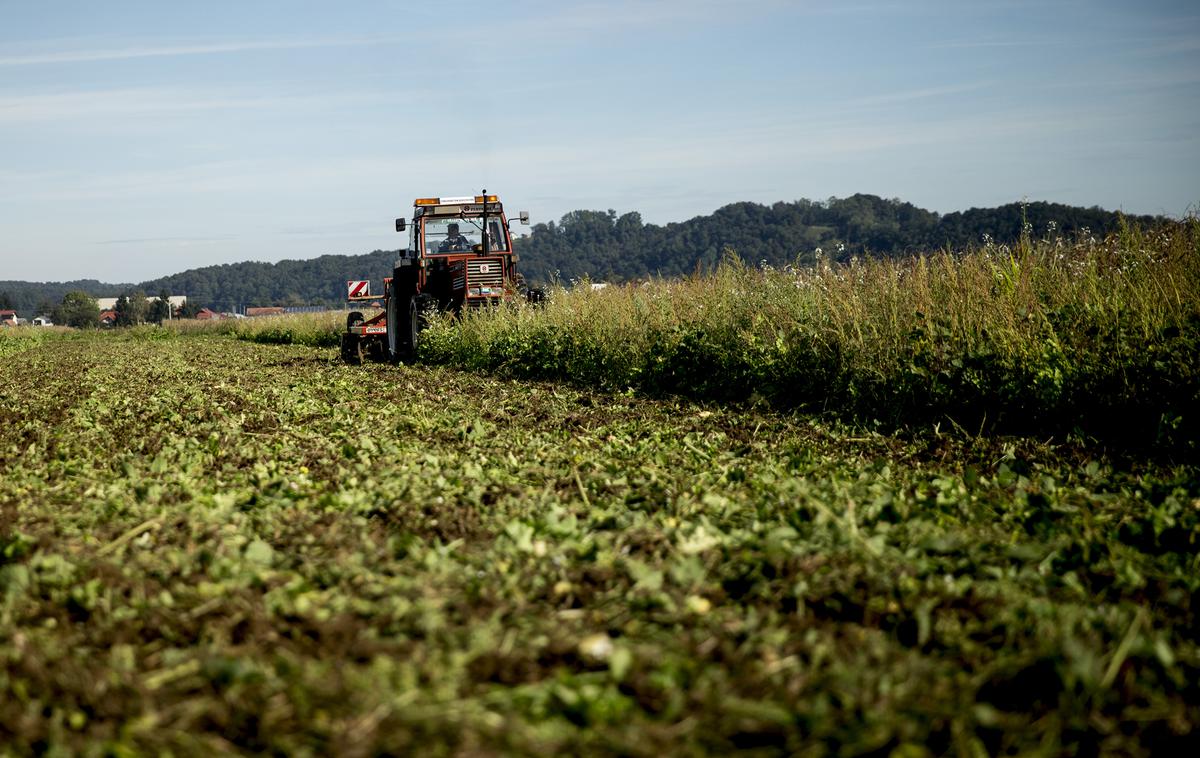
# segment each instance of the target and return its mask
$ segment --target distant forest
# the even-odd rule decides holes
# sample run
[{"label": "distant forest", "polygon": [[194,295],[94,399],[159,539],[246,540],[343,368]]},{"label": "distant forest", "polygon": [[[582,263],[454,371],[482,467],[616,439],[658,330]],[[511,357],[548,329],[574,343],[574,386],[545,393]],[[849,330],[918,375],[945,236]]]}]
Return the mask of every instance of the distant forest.
[{"label": "distant forest", "polygon": [[[564,216],[559,223],[537,224],[528,238],[518,241],[522,269],[531,280],[544,281],[556,275],[563,280],[588,276],[594,281],[618,281],[651,276],[681,276],[715,266],[729,249],[749,263],[777,266],[814,263],[818,248],[827,259],[846,261],[852,256],[901,256],[946,248],[958,250],[981,245],[985,234],[1000,244],[1017,241],[1026,222],[1034,235],[1044,235],[1053,222],[1056,233],[1070,238],[1086,229],[1098,238],[1118,228],[1120,214],[1095,207],[1085,208],[1042,202],[1026,203],[940,215],[899,200],[859,194],[847,198],[816,201],[779,202],[769,206],[744,201],[722,207],[712,214],[662,226],[644,223],[636,211],[619,216],[613,211],[575,211]],[[1148,226],[1166,221],[1159,216],[1125,216],[1129,223]]]},{"label": "distant forest", "polygon": [[208,266],[137,284],[110,284],[89,280],[55,283],[0,281],[0,309],[12,307],[24,318],[50,312],[68,291],[81,290],[95,297],[116,297],[139,290],[152,299],[163,293],[188,296],[189,304],[221,311],[240,311],[247,307],[270,305],[296,306],[303,305],[342,305],[345,301],[345,282],[351,279],[371,278],[374,291],[381,291],[383,276],[389,276],[398,252],[377,250],[363,255],[328,255],[306,260],[284,260],[277,263],[249,262]]},{"label": "distant forest", "polygon": [[[1099,237],[1118,229],[1121,216],[1117,212],[1042,202],[1020,203],[941,215],[895,199],[859,194],[839,200],[780,202],[769,206],[745,201],[724,206],[712,214],[662,226],[644,223],[638,212],[579,210],[567,214],[558,221],[534,225],[530,234],[515,241],[515,248],[521,257],[520,268],[531,282],[566,281],[587,276],[593,281],[623,281],[654,276],[677,277],[715,266],[729,250],[747,262],[777,266],[813,263],[818,247],[829,260],[845,260],[854,255],[901,256],[943,248],[960,249],[980,245],[985,235],[1002,244],[1017,240],[1025,223],[1040,237],[1054,224],[1056,233],[1070,238],[1085,231]],[[204,267],[136,284],[108,284],[90,280],[56,283],[0,281],[0,308],[14,308],[26,319],[50,310],[70,290],[83,290],[95,297],[114,297],[140,289],[151,298],[163,292],[187,295],[192,303],[224,311],[267,305],[342,305],[346,280],[369,278],[378,292],[398,252],[377,250],[362,256],[327,255],[307,260],[286,260],[276,263],[250,262]],[[1127,222],[1147,227],[1166,221],[1159,216],[1127,216]]]}]

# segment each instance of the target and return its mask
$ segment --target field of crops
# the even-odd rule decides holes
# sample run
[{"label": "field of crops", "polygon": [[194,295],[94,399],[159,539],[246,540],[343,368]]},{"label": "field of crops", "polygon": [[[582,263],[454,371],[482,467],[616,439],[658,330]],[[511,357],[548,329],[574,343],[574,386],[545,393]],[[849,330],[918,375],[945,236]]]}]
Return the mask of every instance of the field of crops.
[{"label": "field of crops", "polygon": [[646,755],[744,750],[764,754],[1149,753],[1193,743],[1200,725],[1200,469],[1186,457],[1103,450],[1082,439],[987,436],[932,422],[899,434],[750,405],[507,378],[437,366],[342,366],[333,347],[263,344],[217,335],[135,331],[0,340],[0,754],[254,751],[314,754],[554,752]]},{"label": "field of crops", "polygon": [[826,412],[889,429],[940,423],[980,433],[1013,433],[1047,438],[1079,434],[1125,448],[1200,451],[1200,219],[1151,231],[1129,228],[1109,238],[1028,233],[1015,247],[987,244],[968,251],[943,251],[899,260],[852,260],[847,264],[776,270],[751,267],[733,259],[714,272],[681,280],[555,292],[545,309],[513,308],[435,324],[421,350],[424,361],[523,378],[566,380],[589,386],[725,401],[763,401],[775,407]]}]

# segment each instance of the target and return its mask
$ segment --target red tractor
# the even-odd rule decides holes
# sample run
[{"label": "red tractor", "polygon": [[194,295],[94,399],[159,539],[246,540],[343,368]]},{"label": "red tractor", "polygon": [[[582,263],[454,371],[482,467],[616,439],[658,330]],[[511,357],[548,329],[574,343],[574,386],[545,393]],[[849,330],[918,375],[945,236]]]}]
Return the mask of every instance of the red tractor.
[{"label": "red tractor", "polygon": [[[519,257],[513,252],[508,220],[497,196],[484,193],[473,196],[416,199],[411,225],[403,218],[395,219],[396,232],[409,231],[408,244],[395,264],[391,278],[384,278],[383,311],[368,320],[358,310],[349,314],[340,352],[345,361],[358,364],[367,357],[397,361],[410,359],[415,353],[421,333],[433,311],[460,313],[463,308],[487,307],[522,294],[532,300],[539,299],[539,292],[526,292],[523,278],[514,268]],[[373,301],[368,281],[352,281],[348,283],[348,299],[352,302]],[[521,224],[529,224],[528,212],[518,214]]]}]

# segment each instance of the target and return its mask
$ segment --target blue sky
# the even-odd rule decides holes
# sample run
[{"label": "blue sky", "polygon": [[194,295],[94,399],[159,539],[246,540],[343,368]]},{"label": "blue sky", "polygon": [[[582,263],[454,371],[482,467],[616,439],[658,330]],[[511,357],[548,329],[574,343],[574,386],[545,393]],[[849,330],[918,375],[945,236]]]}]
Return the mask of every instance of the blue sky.
[{"label": "blue sky", "polygon": [[361,253],[400,245],[391,223],[418,196],[498,191],[509,210],[528,209],[538,222],[578,209],[639,211],[649,223],[681,221],[742,199],[766,203],[868,192],[945,212],[1027,198],[1179,216],[1200,205],[1200,7],[1193,2],[851,0],[847,2],[664,0],[597,2],[94,2],[0,1],[0,279],[139,281],[207,264]]}]

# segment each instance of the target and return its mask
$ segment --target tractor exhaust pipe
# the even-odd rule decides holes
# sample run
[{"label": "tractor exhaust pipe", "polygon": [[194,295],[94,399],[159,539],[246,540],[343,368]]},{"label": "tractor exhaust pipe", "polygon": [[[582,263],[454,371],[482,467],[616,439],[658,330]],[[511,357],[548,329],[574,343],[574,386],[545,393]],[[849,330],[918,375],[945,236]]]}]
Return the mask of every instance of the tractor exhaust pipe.
[{"label": "tractor exhaust pipe", "polygon": [[490,245],[488,219],[488,197],[486,189],[483,189],[481,193],[483,197],[482,224],[483,228],[482,233],[482,247],[481,254],[485,255],[490,252]]}]

